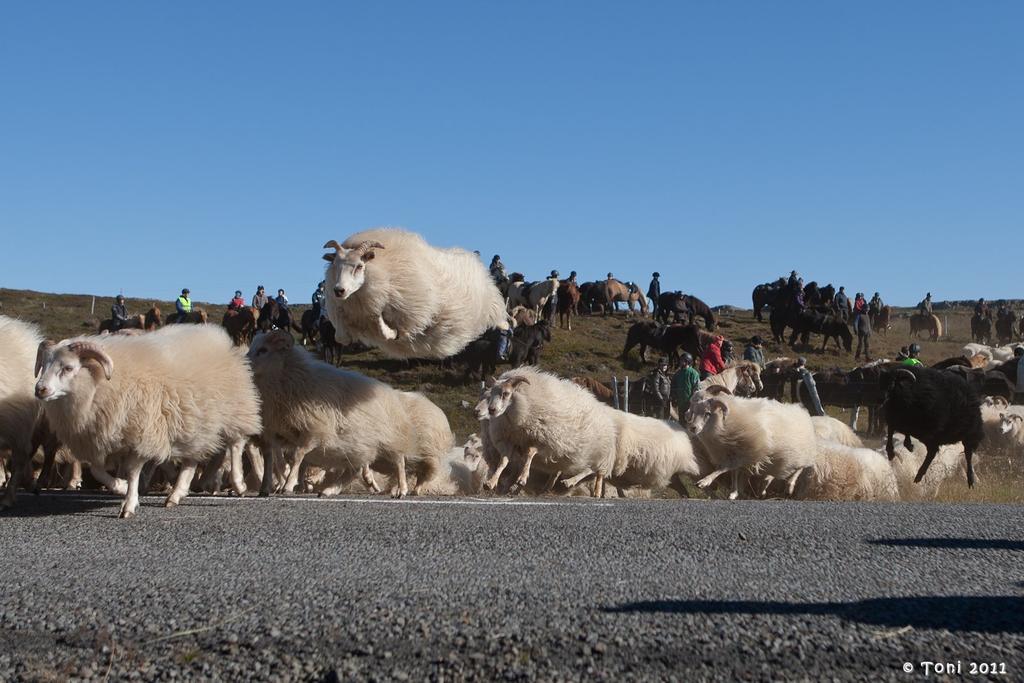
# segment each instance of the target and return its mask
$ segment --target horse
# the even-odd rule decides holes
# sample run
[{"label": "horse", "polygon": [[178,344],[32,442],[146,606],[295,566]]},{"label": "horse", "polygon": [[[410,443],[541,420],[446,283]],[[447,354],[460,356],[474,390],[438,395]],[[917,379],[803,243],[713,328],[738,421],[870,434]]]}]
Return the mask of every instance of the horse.
[{"label": "horse", "polygon": [[1016,321],[1016,314],[1008,309],[1005,314],[998,317],[996,321],[995,326],[997,341],[1001,345],[1010,343],[1013,339],[1014,324]]},{"label": "horse", "polygon": [[1024,316],[1022,316],[1019,322],[1018,333],[1020,337],[1020,338],[1024,339]]},{"label": "horse", "polygon": [[300,321],[300,327],[302,331],[302,343],[304,347],[308,344],[312,344],[316,343],[319,337],[319,311],[314,308],[303,311]]},{"label": "horse", "polygon": [[627,333],[627,338],[621,357],[625,362],[629,353],[635,346],[639,345],[641,362],[646,362],[646,352],[648,347],[655,348],[668,356],[671,365],[678,365],[679,348],[689,353],[696,359],[702,355],[704,350],[715,339],[713,335],[702,330],[695,325],[681,325],[659,326],[656,322],[642,321],[632,325]]},{"label": "horse", "polygon": [[806,310],[795,316],[790,316],[786,323],[793,330],[788,344],[794,349],[796,340],[799,335],[804,346],[809,343],[809,333],[815,333],[822,334],[824,338],[821,351],[824,352],[830,339],[834,338],[838,347],[841,341],[847,352],[852,351],[852,334],[847,323],[833,315]]},{"label": "horse", "polygon": [[263,332],[268,332],[272,329],[293,330],[302,335],[303,331],[299,325],[295,323],[288,308],[280,306],[275,300],[271,299],[260,310],[256,325],[259,330]]},{"label": "horse", "polygon": [[887,332],[891,325],[891,307],[886,305],[878,309],[869,309],[869,320],[873,330],[877,330],[887,337]]},{"label": "horse", "polygon": [[549,278],[542,281],[531,283],[527,285],[522,293],[528,307],[535,311],[539,318],[548,301],[557,291],[559,281],[555,278]]},{"label": "horse", "polygon": [[[144,329],[145,323],[143,314],[139,314],[130,316],[125,320],[119,329]],[[99,334],[109,333],[114,332],[114,323],[113,319],[107,319],[100,322],[98,330]]]},{"label": "horse", "polygon": [[774,306],[778,299],[781,292],[785,290],[786,286],[786,282],[784,278],[780,278],[775,283],[766,283],[756,286],[752,293],[753,312],[756,319],[763,322],[762,311],[765,306]]},{"label": "horse", "polygon": [[222,325],[226,330],[231,338],[234,345],[239,346],[250,344],[256,328],[256,319],[253,308],[247,307],[243,307],[235,310],[228,310],[225,314],[222,320]]},{"label": "horse", "polygon": [[667,324],[671,315],[678,323],[685,314],[688,323],[693,323],[696,316],[701,317],[704,321],[705,327],[710,331],[714,330],[717,323],[713,312],[708,305],[697,297],[677,291],[662,293],[658,300],[658,320],[663,324]]},{"label": "horse", "polygon": [[971,328],[971,335],[972,341],[987,344],[991,344],[992,330],[992,324],[991,317],[982,315],[975,313],[972,317],[970,322]]},{"label": "horse", "polygon": [[581,303],[584,305],[584,310],[589,314],[593,313],[595,308],[599,307],[603,311],[607,302],[603,283],[593,282],[586,282],[579,286]]},{"label": "horse", "polygon": [[929,336],[930,340],[938,340],[942,333],[942,324],[938,317],[933,314],[930,315],[918,313],[910,316],[910,335],[917,338],[920,332],[925,331],[929,332]]},{"label": "horse", "polygon": [[698,384],[696,393],[706,389],[711,386],[721,386],[727,388],[730,393],[740,396],[752,396],[764,390],[764,386],[761,379],[761,369],[759,365],[751,361],[740,361],[735,364],[714,375],[710,375]]},{"label": "horse", "polygon": [[161,310],[154,304],[144,316],[144,329],[147,331],[152,331],[157,329],[163,325]]},{"label": "horse", "polygon": [[580,289],[572,282],[568,281],[564,281],[559,284],[557,295],[557,307],[559,322],[559,327],[572,331],[571,320],[572,315],[577,314],[581,296]]},{"label": "horse", "polygon": [[625,283],[613,278],[609,278],[603,284],[605,296],[605,312],[614,311],[615,302],[621,301],[627,303],[630,316],[635,313],[634,305],[639,304],[642,317],[646,317],[648,313],[648,306],[646,297],[641,293],[639,287],[633,283]]},{"label": "horse", "polygon": [[204,309],[197,307],[193,307],[192,311],[183,315],[177,314],[173,315],[167,320],[167,324],[206,324],[208,321],[208,315]]}]

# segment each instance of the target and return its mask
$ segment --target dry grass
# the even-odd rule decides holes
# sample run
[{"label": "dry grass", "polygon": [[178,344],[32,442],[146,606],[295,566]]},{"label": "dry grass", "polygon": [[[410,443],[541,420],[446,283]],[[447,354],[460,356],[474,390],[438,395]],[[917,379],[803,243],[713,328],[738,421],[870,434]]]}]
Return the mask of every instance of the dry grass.
[{"label": "dry grass", "polygon": [[[636,379],[650,372],[653,366],[640,364],[636,349],[624,364],[620,357],[628,328],[634,321],[621,313],[613,316],[585,316],[574,319],[572,332],[554,328],[553,339],[542,355],[542,368],[566,377],[582,375],[608,382],[612,376]],[[385,381],[399,389],[423,391],[445,411],[460,441],[477,428],[469,406],[476,402],[480,387],[462,384],[462,371],[452,372],[442,369],[438,363],[394,361],[372,351],[346,358],[345,366]],[[52,294],[0,288],[0,312],[37,323],[54,339],[95,332],[100,317],[107,317],[113,298],[96,297],[96,317],[90,316],[91,295]],[[750,310],[737,310],[721,314],[720,333],[734,341],[738,355],[751,335],[758,334],[767,339],[765,357],[804,355],[813,369],[832,367],[851,368],[854,364],[852,354],[832,347],[821,353],[819,337],[811,336],[813,348],[794,351],[787,346],[771,342],[768,323],[755,321]],[[996,467],[993,461],[981,464],[982,482],[974,491],[968,491],[964,482],[950,481],[941,488],[939,500],[1024,503],[1024,476],[1021,459]],[[936,343],[920,338],[922,360],[929,364],[959,354],[964,344],[970,341],[968,309],[939,314],[947,327],[945,337]],[[893,328],[884,335],[876,332],[872,338],[872,357],[894,358],[900,347],[909,344],[909,309],[894,310]],[[173,301],[127,299],[129,313],[142,313],[155,303],[166,313],[173,311]],[[219,322],[226,306],[195,303],[207,309],[211,322]],[[292,306],[299,316],[305,306]],[[831,411],[843,420],[842,411]]]}]

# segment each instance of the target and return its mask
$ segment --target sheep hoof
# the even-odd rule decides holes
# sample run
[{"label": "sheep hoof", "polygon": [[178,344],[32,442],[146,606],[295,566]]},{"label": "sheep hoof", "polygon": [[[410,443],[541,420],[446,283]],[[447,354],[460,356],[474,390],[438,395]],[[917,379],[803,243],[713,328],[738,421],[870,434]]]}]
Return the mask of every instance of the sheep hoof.
[{"label": "sheep hoof", "polygon": [[122,506],[119,514],[119,518],[124,519],[128,519],[133,517],[136,515],[136,511],[126,506]]},{"label": "sheep hoof", "polygon": [[127,495],[128,489],[128,485],[126,480],[122,479],[115,479],[114,484],[111,490],[115,494],[123,496]]},{"label": "sheep hoof", "polygon": [[734,491],[729,494],[728,499],[731,500],[736,500],[738,497],[738,491]]},{"label": "sheep hoof", "polygon": [[263,490],[261,489],[258,495],[260,497],[269,497],[270,495],[270,491],[268,490]]},{"label": "sheep hoof", "polygon": [[709,477],[705,477],[697,481],[696,484],[699,488],[704,489],[708,487],[713,483],[714,479]]},{"label": "sheep hoof", "polygon": [[172,497],[168,497],[164,503],[164,508],[172,508],[177,506],[179,502],[178,500]]}]

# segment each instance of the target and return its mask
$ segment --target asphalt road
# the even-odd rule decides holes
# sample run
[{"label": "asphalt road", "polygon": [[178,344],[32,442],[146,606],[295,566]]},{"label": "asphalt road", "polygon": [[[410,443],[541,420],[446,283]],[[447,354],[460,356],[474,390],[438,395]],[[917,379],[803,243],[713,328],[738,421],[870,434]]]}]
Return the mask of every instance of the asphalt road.
[{"label": "asphalt road", "polygon": [[163,680],[507,679],[836,680],[926,680],[922,661],[960,662],[965,675],[973,662],[1005,664],[1007,673],[995,680],[1024,680],[1024,507],[988,505],[672,501],[506,500],[266,499],[190,498],[178,509],[163,510],[158,497],[145,497],[138,519],[117,520],[118,500],[100,495],[19,496],[19,507],[0,518],[0,556],[4,557],[0,624],[0,680],[126,679]]}]

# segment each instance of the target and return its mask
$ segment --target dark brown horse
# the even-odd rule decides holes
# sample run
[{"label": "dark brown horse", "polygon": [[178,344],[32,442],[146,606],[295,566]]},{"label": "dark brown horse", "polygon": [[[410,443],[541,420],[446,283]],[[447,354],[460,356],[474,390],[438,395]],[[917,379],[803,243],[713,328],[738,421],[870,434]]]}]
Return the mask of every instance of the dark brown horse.
[{"label": "dark brown horse", "polygon": [[222,320],[222,324],[231,338],[234,345],[239,346],[250,344],[256,328],[256,319],[253,308],[244,307],[235,310],[228,310],[225,314]]},{"label": "dark brown horse", "polygon": [[581,298],[580,289],[573,283],[569,281],[564,281],[560,283],[557,293],[557,307],[559,322],[559,326],[571,331],[571,317],[577,313]]},{"label": "dark brown horse", "polygon": [[630,327],[622,356],[623,362],[627,359],[630,351],[639,344],[641,361],[646,362],[647,347],[656,349],[669,357],[670,364],[678,365],[679,349],[690,353],[696,359],[700,357],[706,347],[715,339],[713,335],[702,330],[694,324],[662,326],[650,321],[636,322]]},{"label": "dark brown horse", "polygon": [[687,324],[695,323],[695,317],[701,317],[706,328],[710,331],[714,330],[717,324],[714,313],[707,304],[695,296],[676,291],[664,293],[659,297],[658,316],[660,322],[667,324],[671,315],[678,323],[685,315]]}]

